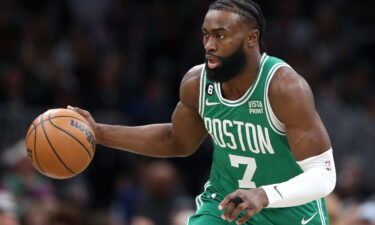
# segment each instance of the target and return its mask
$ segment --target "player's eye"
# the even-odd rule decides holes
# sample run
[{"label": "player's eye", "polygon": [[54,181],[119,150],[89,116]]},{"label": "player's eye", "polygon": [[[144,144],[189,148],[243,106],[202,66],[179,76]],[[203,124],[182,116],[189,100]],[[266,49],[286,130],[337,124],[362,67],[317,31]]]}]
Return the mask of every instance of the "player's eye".
[{"label": "player's eye", "polygon": [[223,40],[225,38],[224,35],[220,34],[216,34],[216,38],[220,40]]},{"label": "player's eye", "polygon": [[207,33],[203,33],[203,37],[205,38],[209,38],[209,34]]}]

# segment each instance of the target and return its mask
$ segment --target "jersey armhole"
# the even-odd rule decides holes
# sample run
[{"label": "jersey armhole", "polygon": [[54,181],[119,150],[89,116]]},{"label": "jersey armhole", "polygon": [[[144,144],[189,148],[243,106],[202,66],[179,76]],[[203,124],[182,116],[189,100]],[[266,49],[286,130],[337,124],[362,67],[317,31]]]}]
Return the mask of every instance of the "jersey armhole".
[{"label": "jersey armhole", "polygon": [[277,133],[281,135],[286,135],[285,130],[285,126],[277,117],[272,109],[272,107],[269,100],[268,93],[270,83],[277,70],[282,67],[287,67],[291,68],[289,65],[283,62],[284,63],[278,63],[274,65],[271,69],[267,78],[265,89],[264,97],[266,106],[266,111],[267,119],[272,129]]},{"label": "jersey armhole", "polygon": [[205,91],[205,86],[206,81],[205,76],[205,67],[203,67],[200,76],[200,83],[199,104],[199,113],[202,118],[204,118],[204,109]]}]

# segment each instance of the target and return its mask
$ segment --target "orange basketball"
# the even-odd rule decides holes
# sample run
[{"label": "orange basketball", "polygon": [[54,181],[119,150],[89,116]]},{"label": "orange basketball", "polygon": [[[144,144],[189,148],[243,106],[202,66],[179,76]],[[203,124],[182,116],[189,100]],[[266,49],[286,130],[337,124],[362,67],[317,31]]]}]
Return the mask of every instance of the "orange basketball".
[{"label": "orange basketball", "polygon": [[51,109],[40,115],[36,118],[30,126],[26,135],[26,147],[28,157],[36,169],[43,174],[51,178],[62,179],[73,177],[83,171],[89,164],[93,158],[95,151],[95,145],[96,145],[94,133],[90,125],[85,118],[76,112],[68,109],[61,109]]}]

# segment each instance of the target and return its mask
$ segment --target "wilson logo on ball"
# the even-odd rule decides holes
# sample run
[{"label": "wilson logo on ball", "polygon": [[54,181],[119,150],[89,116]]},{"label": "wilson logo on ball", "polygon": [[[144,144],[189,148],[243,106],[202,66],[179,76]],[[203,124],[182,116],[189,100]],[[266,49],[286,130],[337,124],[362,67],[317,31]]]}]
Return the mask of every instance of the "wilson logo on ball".
[{"label": "wilson logo on ball", "polygon": [[78,121],[71,120],[71,126],[72,126],[78,129],[86,134],[87,140],[92,146],[94,150],[95,147],[95,143],[96,145],[95,141],[94,136],[90,130],[89,130],[83,125],[77,122]]},{"label": "wilson logo on ball", "polygon": [[33,162],[32,151],[33,150],[27,149],[27,154],[28,158],[32,161],[30,162]]}]

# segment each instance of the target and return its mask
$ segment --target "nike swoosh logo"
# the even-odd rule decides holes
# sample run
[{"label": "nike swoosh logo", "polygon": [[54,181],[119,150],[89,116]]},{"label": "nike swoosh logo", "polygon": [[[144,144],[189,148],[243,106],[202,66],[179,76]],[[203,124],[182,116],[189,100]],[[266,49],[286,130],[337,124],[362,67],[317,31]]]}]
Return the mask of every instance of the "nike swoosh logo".
[{"label": "nike swoosh logo", "polygon": [[302,225],[304,225],[308,223],[316,216],[317,212],[314,213],[316,214],[313,214],[310,218],[306,220],[303,218],[301,222]]},{"label": "nike swoosh logo", "polygon": [[211,106],[221,104],[218,102],[209,102],[207,98],[206,100],[206,104],[207,106]]},{"label": "nike swoosh logo", "polygon": [[277,187],[278,186],[273,186],[273,187],[277,192],[280,196],[282,198],[283,198],[282,194],[280,192]]}]

